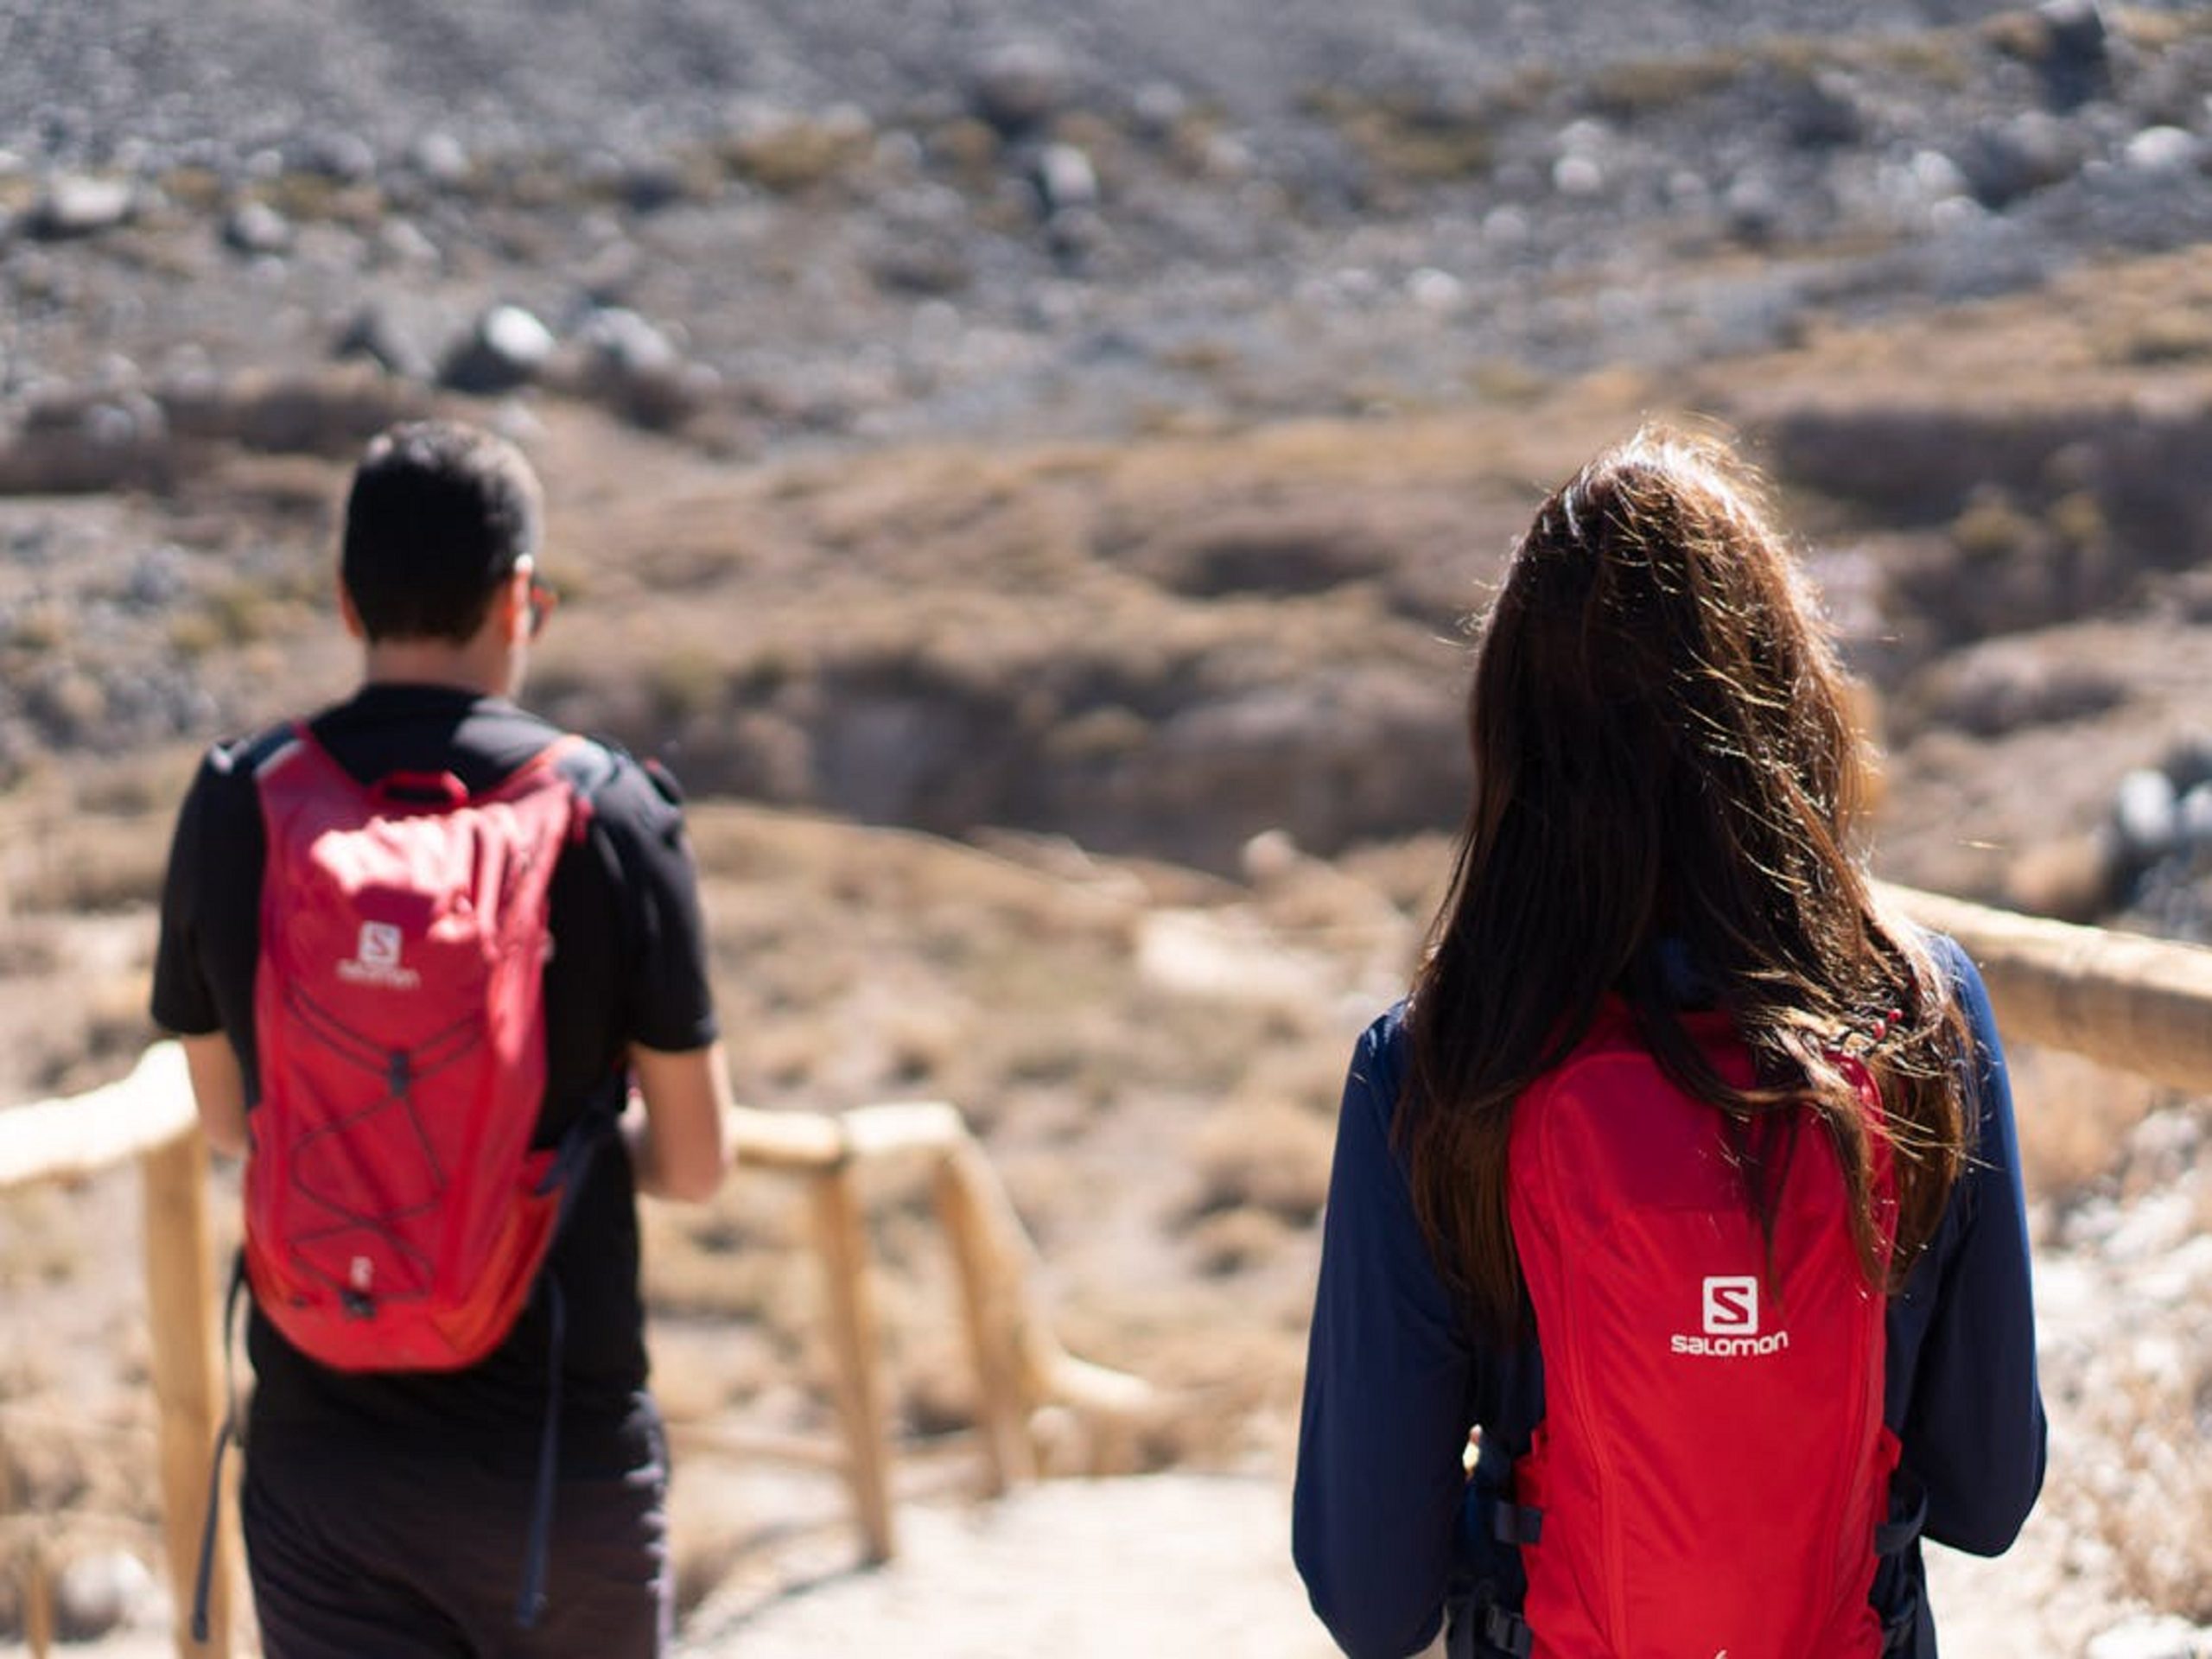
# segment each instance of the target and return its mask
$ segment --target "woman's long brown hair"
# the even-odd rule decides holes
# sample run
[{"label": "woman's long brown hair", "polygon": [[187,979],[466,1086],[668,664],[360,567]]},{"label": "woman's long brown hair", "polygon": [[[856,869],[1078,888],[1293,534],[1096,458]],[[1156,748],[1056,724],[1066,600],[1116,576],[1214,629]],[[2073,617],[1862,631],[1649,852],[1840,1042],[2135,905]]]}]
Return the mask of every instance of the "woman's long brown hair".
[{"label": "woman's long brown hair", "polygon": [[[1963,1019],[1916,932],[1878,907],[1852,836],[1871,774],[1869,744],[1853,726],[1852,694],[1806,583],[1745,474],[1716,442],[1649,428],[1599,458],[1545,501],[1521,542],[1482,628],[1468,715],[1475,783],[1451,884],[1409,1001],[1409,1065],[1396,1124],[1430,1251],[1480,1327],[1505,1340],[1526,1332],[1528,1313],[1507,1210],[1506,1150],[1515,1100],[1581,1040],[1606,994],[1618,993],[1666,1074],[1727,1115],[1745,1171],[1746,1203],[1762,1219],[1791,1136],[1768,1135],[1776,1109],[1808,1102],[1833,1139],[1846,1175],[1853,1240],[1870,1285],[1894,1286],[1935,1230],[1969,1147]],[[1662,945],[1671,939],[1694,965],[1753,1057],[1752,1087],[1726,1083],[1681,1024]],[[1895,1249],[1876,1215],[1875,1135],[1896,1152]],[[1840,1053],[1858,1053],[1873,1076],[1885,1109],[1871,1124]]]}]

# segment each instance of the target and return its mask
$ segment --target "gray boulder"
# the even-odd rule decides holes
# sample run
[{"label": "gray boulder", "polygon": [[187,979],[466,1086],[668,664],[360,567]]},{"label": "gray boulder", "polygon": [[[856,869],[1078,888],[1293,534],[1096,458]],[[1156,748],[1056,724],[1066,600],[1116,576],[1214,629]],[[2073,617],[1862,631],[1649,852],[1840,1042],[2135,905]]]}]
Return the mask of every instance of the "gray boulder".
[{"label": "gray boulder", "polygon": [[582,353],[577,389],[640,425],[655,429],[674,428],[690,417],[713,391],[718,380],[712,370],[688,362],[671,337],[635,311],[621,308],[606,308],[592,311],[576,332],[576,343]]},{"label": "gray boulder", "polygon": [[1074,81],[1070,64],[1058,48],[1043,41],[1020,41],[1002,44],[985,54],[976,66],[970,80],[970,101],[976,113],[1006,134],[1016,134],[1035,129],[1060,111],[1071,95]]},{"label": "gray boulder", "polygon": [[241,202],[226,219],[224,228],[225,243],[238,252],[254,256],[281,255],[292,248],[295,232],[291,222],[276,208],[258,200],[251,199]]},{"label": "gray boulder", "polygon": [[340,359],[365,359],[399,378],[428,383],[437,372],[430,353],[388,305],[373,301],[362,308],[344,328],[334,343],[334,354]]},{"label": "gray boulder", "polygon": [[2107,58],[2110,29],[2098,0],[2044,0],[2036,11],[2044,32],[2047,67],[2081,72],[2101,68]]},{"label": "gray boulder", "polygon": [[1975,198],[1988,208],[1999,209],[2074,175],[2082,161],[2078,140],[2063,122],[2041,111],[2029,111],[2000,123],[1983,126],[1974,132],[1951,157],[1964,175]]},{"label": "gray boulder", "polygon": [[439,372],[439,383],[450,390],[481,396],[498,395],[529,385],[539,378],[553,358],[557,344],[552,333],[534,314],[519,305],[506,304],[492,307],[481,315],[466,339],[448,355]]}]

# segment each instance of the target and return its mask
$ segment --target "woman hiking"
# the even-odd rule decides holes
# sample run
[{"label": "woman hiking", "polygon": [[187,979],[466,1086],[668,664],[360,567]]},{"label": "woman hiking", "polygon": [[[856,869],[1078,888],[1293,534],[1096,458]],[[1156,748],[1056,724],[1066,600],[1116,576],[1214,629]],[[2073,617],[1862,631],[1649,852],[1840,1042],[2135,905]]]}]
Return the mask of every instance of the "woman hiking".
[{"label": "woman hiking", "polygon": [[2021,1185],[2006,1073],[1981,981],[1962,950],[1888,912],[1872,891],[1856,838],[1872,760],[1809,588],[1741,470],[1712,442],[1649,429],[1600,456],[1541,505],[1482,627],[1469,708],[1473,791],[1451,885],[1408,997],[1361,1038],[1344,1094],[1311,1340],[1295,1497],[1294,1553],[1315,1608],[1347,1654],[1402,1656],[1426,1648],[1448,1616],[1452,1653],[1560,1659],[1933,1659],[1921,1540],[1991,1555],[2008,1548],[2038,1494],[2045,1460]]}]

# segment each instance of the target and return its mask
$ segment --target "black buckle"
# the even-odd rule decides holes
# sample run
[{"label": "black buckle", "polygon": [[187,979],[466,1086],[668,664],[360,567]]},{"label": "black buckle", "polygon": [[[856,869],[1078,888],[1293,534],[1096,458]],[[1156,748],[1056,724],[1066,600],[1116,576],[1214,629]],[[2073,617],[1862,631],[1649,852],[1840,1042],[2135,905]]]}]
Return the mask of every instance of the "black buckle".
[{"label": "black buckle", "polygon": [[1491,1531],[1496,1541],[1512,1546],[1532,1546],[1540,1542],[1544,1512],[1533,1507],[1515,1504],[1499,1497],[1492,1504]]},{"label": "black buckle", "polygon": [[1889,1519],[1876,1528],[1874,1547],[1878,1556],[1892,1556],[1903,1554],[1922,1533],[1928,1509],[1928,1496],[1924,1489],[1918,1493],[1913,1507],[1908,1514]]},{"label": "black buckle", "polygon": [[1533,1649],[1533,1634],[1527,1622],[1517,1615],[1494,1604],[1483,1611],[1484,1637],[1497,1651],[1510,1656],[1512,1659],[1527,1659]]}]

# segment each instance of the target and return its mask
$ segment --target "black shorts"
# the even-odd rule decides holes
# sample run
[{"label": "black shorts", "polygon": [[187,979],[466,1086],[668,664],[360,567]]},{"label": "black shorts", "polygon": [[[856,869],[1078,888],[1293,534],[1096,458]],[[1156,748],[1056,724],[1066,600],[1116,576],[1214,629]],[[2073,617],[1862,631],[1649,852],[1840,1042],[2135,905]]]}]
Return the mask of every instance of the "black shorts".
[{"label": "black shorts", "polygon": [[392,1455],[390,1448],[304,1443],[294,1435],[253,1435],[245,1461],[241,1517],[265,1659],[384,1659],[384,1656],[450,1656],[452,1659],[539,1659],[588,1654],[597,1659],[657,1659],[671,1647],[673,1594],[666,1529],[666,1459],[657,1426],[651,1459],[621,1474],[562,1479],[556,1495],[541,1614],[527,1630],[516,1619],[537,1485],[533,1476],[493,1471],[463,1457]]}]

